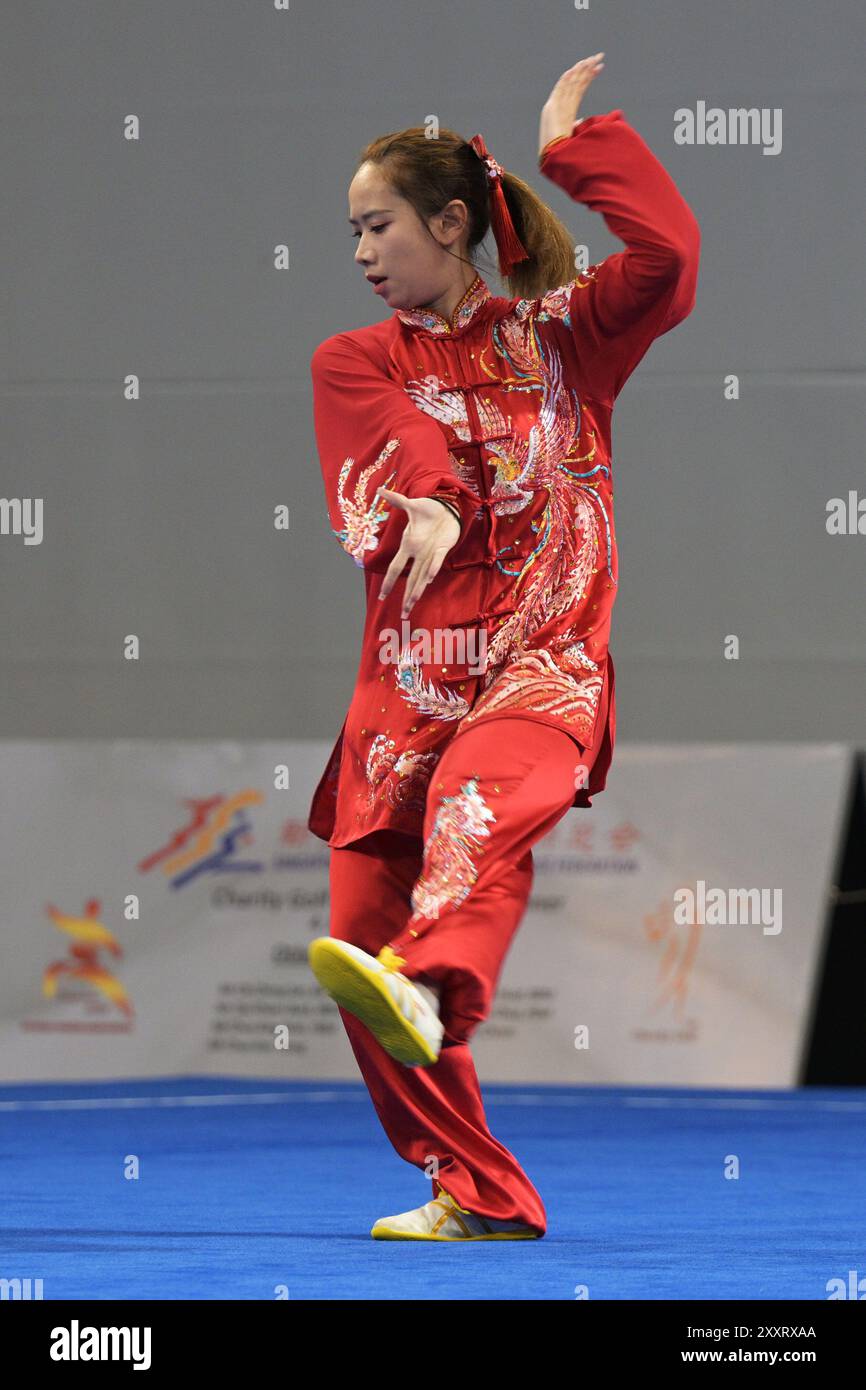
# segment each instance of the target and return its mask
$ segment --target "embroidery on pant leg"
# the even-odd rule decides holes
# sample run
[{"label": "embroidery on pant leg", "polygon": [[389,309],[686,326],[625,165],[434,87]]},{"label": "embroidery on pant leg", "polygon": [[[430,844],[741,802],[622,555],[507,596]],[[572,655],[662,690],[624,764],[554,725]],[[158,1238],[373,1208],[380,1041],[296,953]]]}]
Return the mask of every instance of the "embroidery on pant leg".
[{"label": "embroidery on pant leg", "polygon": [[424,851],[424,868],[412,892],[413,915],[409,925],[419,917],[437,919],[443,909],[455,907],[467,897],[477,880],[479,871],[476,861],[485,848],[484,842],[490,835],[489,823],[497,820],[478,788],[478,779],[472,778],[463,784],[455,795],[442,798]]}]

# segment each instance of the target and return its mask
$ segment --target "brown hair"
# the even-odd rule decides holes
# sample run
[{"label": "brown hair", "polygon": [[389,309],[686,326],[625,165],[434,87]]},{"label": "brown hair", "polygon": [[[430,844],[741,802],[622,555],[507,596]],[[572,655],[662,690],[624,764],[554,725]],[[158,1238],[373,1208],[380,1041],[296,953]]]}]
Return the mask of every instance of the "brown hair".
[{"label": "brown hair", "polygon": [[[480,245],[491,227],[487,169],[470,143],[451,129],[440,128],[437,138],[429,138],[426,127],[412,127],[373,139],[361,153],[358,166],[366,162],[383,166],[383,174],[397,193],[412,205],[426,226],[426,219],[440,212],[453,198],[464,201],[469,211],[468,251]],[[515,231],[530,257],[515,264],[510,275],[501,277],[511,296],[533,298],[570,281],[576,276],[573,238],[564,224],[523,179],[505,170],[502,175],[502,187]]]}]

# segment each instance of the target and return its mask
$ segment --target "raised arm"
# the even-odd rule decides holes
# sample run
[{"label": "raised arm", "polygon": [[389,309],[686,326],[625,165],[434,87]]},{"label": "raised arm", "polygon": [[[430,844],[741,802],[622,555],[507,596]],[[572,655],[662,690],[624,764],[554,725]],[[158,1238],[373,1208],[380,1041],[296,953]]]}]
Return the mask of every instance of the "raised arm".
[{"label": "raised arm", "polygon": [[334,536],[359,566],[383,573],[398,549],[406,515],[374,495],[381,485],[412,498],[441,496],[454,502],[460,511],[460,545],[476,513],[479,499],[455,477],[443,432],[435,422],[418,410],[399,383],[387,376],[383,363],[377,364],[349,334],[337,334],[317,347],[311,361],[315,429],[329,515]]},{"label": "raised arm", "polygon": [[594,265],[568,285],[567,304],[553,311],[560,317],[566,314],[590,393],[612,401],[655,339],[688,316],[695,304],[700,245],[699,224],[669,175],[619,110],[583,119],[570,136],[560,136],[546,145],[539,159],[541,171],[574,199],[601,213],[610,231],[626,243],[626,249]]},{"label": "raised arm", "polygon": [[543,310],[564,321],[572,333],[587,391],[597,397],[612,402],[655,338],[670,330],[690,313],[695,304],[701,235],[697,220],[664,167],[618,109],[578,120],[568,134],[558,134],[545,143],[539,155],[540,171],[575,200],[602,214],[609,230],[625,243],[626,249],[588,267],[587,271],[543,298]]}]

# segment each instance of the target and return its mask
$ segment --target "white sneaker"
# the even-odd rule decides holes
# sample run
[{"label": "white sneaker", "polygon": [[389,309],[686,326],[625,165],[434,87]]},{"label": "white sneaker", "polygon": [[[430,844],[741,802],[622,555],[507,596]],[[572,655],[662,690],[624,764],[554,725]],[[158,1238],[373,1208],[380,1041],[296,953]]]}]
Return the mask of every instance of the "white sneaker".
[{"label": "white sneaker", "polygon": [[391,1239],[470,1241],[500,1239],[522,1239],[539,1238],[539,1232],[528,1225],[477,1216],[460,1207],[439,1184],[439,1196],[416,1210],[377,1220],[370,1233],[374,1239]]},{"label": "white sneaker", "polygon": [[385,945],[376,958],[353,944],[331,937],[322,937],[311,942],[308,951],[309,963],[319,983],[332,999],[357,1017],[366,1025],[389,1054],[408,1066],[428,1066],[438,1061],[444,1030],[438,1011],[438,1000],[433,992],[401,975],[396,967],[406,962]]}]

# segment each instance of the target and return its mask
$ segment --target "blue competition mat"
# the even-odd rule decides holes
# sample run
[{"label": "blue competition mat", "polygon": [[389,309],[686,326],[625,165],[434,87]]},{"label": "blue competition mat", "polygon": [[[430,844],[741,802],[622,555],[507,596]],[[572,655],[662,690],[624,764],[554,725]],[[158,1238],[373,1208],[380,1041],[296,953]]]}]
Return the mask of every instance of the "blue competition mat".
[{"label": "blue competition mat", "polygon": [[[422,1205],[432,1194],[431,1181],[393,1152],[362,1084],[185,1077],[127,1081],[8,1085],[0,1088],[0,1157],[3,1197],[0,1219],[0,1278],[41,1280],[44,1299],[275,1299],[284,1286],[290,1299],[574,1299],[576,1287],[587,1286],[590,1299],[828,1299],[828,1281],[866,1270],[864,1239],[864,1090],[696,1091],[677,1089],[484,1086],[485,1107],[492,1132],[518,1157],[545,1202],[550,1227],[542,1240],[461,1244],[373,1241],[368,1234],[374,1219]],[[739,1178],[725,1178],[732,1154],[739,1162]],[[124,1176],[137,1162],[138,1178]]]}]

